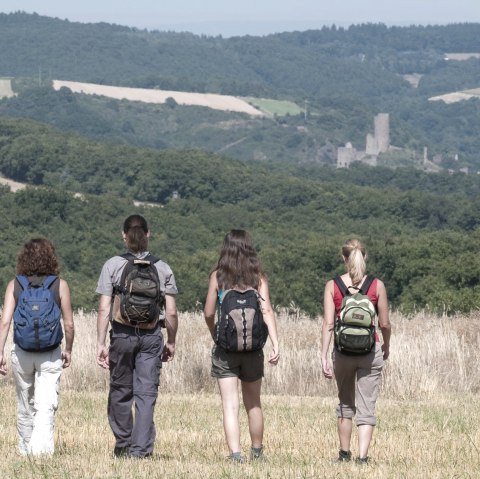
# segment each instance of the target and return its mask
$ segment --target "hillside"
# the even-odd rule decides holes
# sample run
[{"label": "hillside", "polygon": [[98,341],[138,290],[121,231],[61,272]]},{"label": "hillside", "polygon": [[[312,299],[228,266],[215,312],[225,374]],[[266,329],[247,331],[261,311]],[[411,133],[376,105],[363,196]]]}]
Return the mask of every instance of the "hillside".
[{"label": "hillside", "polygon": [[[94,290],[99,269],[104,260],[123,247],[118,228],[124,217],[135,211],[145,213],[152,225],[152,249],[173,266],[180,286],[179,307],[191,311],[204,298],[208,273],[213,264],[224,233],[233,227],[246,228],[252,232],[270,278],[274,305],[302,309],[313,316],[321,311],[319,292],[327,280],[342,269],[338,246],[351,235],[362,237],[368,244],[371,270],[386,282],[392,304],[409,312],[424,307],[445,312],[466,311],[480,307],[479,259],[470,252],[475,250],[480,229],[480,178],[476,176],[435,174],[428,175],[414,170],[377,168],[373,176],[371,168],[359,167],[344,171],[312,166],[303,168],[273,164],[249,164],[195,150],[155,151],[94,142],[30,121],[0,119],[0,173],[13,180],[47,187],[10,192],[7,187],[0,188],[0,213],[4,220],[2,253],[0,257],[0,289],[13,274],[15,253],[26,237],[44,234],[54,240],[60,253],[66,276],[75,288],[75,307],[92,308],[95,304]],[[135,206],[134,200],[161,203],[163,208]],[[81,197],[74,197],[72,192],[82,193]]]},{"label": "hillside", "polygon": [[[480,61],[476,56],[480,24],[416,27],[389,27],[372,24],[351,26],[347,29],[332,27],[313,31],[288,33],[258,37],[215,38],[168,32],[151,32],[105,24],[82,24],[33,15],[18,13],[0,16],[0,45],[4,53],[0,59],[0,75],[14,78],[14,89],[18,97],[0,101],[0,115],[29,117],[100,139],[153,148],[200,148],[210,151],[220,151],[238,159],[256,161],[260,160],[335,163],[335,149],[351,141],[357,149],[364,143],[375,113],[390,113],[392,144],[413,151],[421,158],[424,146],[443,168],[456,170],[466,166],[475,171],[480,169],[480,137],[474,133],[480,128],[479,101],[474,98],[456,105],[428,101],[430,97],[477,88],[480,84]],[[286,117],[273,117],[271,122],[246,122],[233,113],[224,115],[222,120],[205,111],[195,111],[181,105],[174,111],[166,111],[160,116],[148,107],[146,116],[137,106],[102,102],[97,98],[88,100],[59,95],[54,99],[45,89],[55,77],[70,81],[156,90],[225,95],[245,98],[260,109],[264,98],[293,103],[301,107]],[[463,61],[448,61],[445,52],[462,52]],[[65,113],[73,108],[77,110],[74,117]]]}]

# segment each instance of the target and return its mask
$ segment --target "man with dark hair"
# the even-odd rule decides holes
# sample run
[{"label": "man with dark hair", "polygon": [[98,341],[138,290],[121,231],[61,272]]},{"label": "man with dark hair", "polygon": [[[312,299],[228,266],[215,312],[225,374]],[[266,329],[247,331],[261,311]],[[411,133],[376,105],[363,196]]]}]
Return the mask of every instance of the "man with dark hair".
[{"label": "man with dark hair", "polygon": [[[172,360],[175,352],[175,341],[178,323],[175,298],[177,291],[174,275],[168,264],[151,255],[148,250],[148,242],[150,234],[146,220],[141,215],[131,215],[124,222],[122,234],[127,251],[125,255],[111,257],[104,265],[98,281],[96,292],[100,295],[97,323],[97,363],[102,367],[110,370],[110,388],[108,402],[108,419],[116,441],[113,453],[115,457],[125,457],[144,458],[152,455],[156,433],[153,419],[162,362]],[[111,324],[109,349],[105,344],[109,320]],[[162,324],[167,328],[167,343],[163,341]],[[132,403],[135,403],[135,417],[132,412]]]}]

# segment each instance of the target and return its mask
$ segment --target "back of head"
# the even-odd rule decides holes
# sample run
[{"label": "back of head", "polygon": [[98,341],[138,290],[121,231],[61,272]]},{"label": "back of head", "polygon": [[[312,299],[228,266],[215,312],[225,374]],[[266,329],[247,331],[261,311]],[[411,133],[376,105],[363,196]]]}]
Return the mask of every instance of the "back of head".
[{"label": "back of head", "polygon": [[357,239],[348,239],[342,247],[342,256],[344,257],[347,270],[353,285],[358,285],[361,281],[365,274],[366,268],[366,260],[367,256],[365,246]]},{"label": "back of head", "polygon": [[125,236],[125,239],[128,250],[133,253],[137,253],[145,251],[148,249],[148,237],[149,231],[147,222],[143,216],[136,214],[128,216],[123,224],[123,232]]},{"label": "back of head", "polygon": [[24,244],[17,257],[16,271],[18,275],[31,276],[38,276],[59,275],[59,263],[56,254],[54,245],[49,240],[42,238],[35,238],[28,241]]},{"label": "back of head", "polygon": [[261,265],[256,253],[251,237],[247,231],[234,229],[227,233],[224,239],[218,262],[216,267],[218,284],[222,288],[226,289],[234,287],[245,288],[251,287],[257,288],[263,273]]}]

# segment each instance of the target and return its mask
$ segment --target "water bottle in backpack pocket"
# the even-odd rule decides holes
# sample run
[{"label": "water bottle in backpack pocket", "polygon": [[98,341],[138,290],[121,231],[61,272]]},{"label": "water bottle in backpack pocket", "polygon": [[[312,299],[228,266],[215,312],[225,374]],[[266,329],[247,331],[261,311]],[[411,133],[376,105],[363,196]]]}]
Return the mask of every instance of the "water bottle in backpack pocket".
[{"label": "water bottle in backpack pocket", "polygon": [[24,350],[37,352],[48,351],[56,348],[61,343],[63,336],[63,331],[61,323],[61,311],[51,287],[58,277],[52,275],[47,277],[38,285],[31,283],[27,277],[23,276],[17,276],[16,279],[22,289],[19,295],[16,307],[13,315],[14,331],[14,343]]}]

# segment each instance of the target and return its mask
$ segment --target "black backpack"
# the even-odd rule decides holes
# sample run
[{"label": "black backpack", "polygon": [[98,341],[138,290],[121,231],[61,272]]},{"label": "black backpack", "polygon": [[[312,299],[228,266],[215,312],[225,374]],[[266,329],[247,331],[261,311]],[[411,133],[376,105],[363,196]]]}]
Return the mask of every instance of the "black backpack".
[{"label": "black backpack", "polygon": [[264,346],[268,337],[268,328],[264,320],[260,305],[260,295],[256,290],[250,289],[243,291],[232,289],[226,290],[218,306],[218,318],[215,328],[215,343],[223,349],[229,352],[245,352],[261,350]]},{"label": "black backpack", "polygon": [[159,259],[150,254],[141,260],[130,253],[120,255],[128,261],[123,270],[120,283],[114,287],[113,296],[118,295],[120,299],[120,314],[122,319],[128,321],[133,325],[153,323],[158,320],[164,308],[165,302],[165,296],[161,289],[159,276],[155,264]]}]

